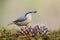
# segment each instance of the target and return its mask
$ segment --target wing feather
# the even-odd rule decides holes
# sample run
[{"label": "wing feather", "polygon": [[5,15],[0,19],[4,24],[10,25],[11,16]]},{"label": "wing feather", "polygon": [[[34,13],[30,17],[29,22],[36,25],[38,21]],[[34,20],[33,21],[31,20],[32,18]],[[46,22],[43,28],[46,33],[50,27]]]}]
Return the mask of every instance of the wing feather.
[{"label": "wing feather", "polygon": [[27,18],[23,16],[20,17],[16,20],[13,22],[21,22],[26,20]]}]

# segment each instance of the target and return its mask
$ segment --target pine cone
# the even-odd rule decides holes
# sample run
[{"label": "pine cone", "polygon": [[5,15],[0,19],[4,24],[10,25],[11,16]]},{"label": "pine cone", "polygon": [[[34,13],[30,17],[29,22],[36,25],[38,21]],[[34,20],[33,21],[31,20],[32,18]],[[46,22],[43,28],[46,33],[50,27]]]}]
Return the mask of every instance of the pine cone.
[{"label": "pine cone", "polygon": [[36,24],[38,25],[27,27],[22,27],[20,32],[19,30],[20,35],[28,35],[34,37],[39,34],[39,35],[42,34],[42,35],[46,34],[50,34],[50,30],[48,30],[48,29],[45,25],[41,24]]}]

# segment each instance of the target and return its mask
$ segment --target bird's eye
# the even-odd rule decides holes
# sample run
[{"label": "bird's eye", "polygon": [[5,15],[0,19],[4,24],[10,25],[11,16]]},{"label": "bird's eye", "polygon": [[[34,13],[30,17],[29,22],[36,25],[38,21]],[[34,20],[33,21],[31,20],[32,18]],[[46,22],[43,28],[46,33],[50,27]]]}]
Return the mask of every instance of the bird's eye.
[{"label": "bird's eye", "polygon": [[33,12],[28,12],[31,13]]}]

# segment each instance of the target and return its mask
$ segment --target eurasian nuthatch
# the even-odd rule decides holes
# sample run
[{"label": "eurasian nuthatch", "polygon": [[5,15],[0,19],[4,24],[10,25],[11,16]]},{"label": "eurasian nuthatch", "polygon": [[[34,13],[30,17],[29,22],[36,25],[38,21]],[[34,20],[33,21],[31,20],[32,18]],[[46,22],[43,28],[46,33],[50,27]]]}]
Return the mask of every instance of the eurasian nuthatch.
[{"label": "eurasian nuthatch", "polygon": [[32,18],[31,14],[33,13],[37,13],[37,11],[31,11],[29,12],[28,12],[24,15],[20,17],[16,20],[9,24],[7,25],[14,24],[15,24],[19,26],[26,26],[30,23]]}]

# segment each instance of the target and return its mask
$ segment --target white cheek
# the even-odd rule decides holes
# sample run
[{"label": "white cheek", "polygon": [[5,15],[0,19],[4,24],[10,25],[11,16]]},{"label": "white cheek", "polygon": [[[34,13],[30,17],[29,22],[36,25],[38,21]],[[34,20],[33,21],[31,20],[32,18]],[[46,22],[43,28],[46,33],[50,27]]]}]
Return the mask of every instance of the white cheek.
[{"label": "white cheek", "polygon": [[30,22],[31,22],[32,17],[31,14],[29,14],[25,17],[27,17],[27,21]]},{"label": "white cheek", "polygon": [[32,18],[31,14],[28,14],[26,17],[30,19]]}]

